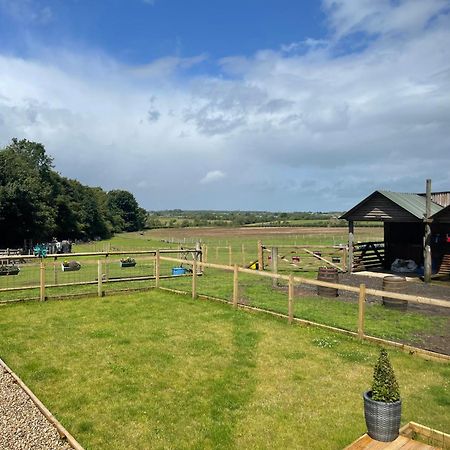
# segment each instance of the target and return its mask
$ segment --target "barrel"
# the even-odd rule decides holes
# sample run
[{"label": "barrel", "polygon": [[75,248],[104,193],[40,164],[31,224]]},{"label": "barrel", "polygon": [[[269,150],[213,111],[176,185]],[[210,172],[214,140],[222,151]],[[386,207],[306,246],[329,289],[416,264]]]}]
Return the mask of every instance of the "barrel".
[{"label": "barrel", "polygon": [[[385,291],[399,293],[405,293],[406,289],[407,282],[405,277],[397,276],[387,276],[383,278],[383,290]],[[383,297],[382,302],[384,306],[389,308],[406,311],[407,309],[408,300],[403,300]]]},{"label": "barrel", "polygon": [[[323,281],[333,283],[338,283],[338,271],[336,268],[324,267],[319,267],[318,275],[317,278],[319,281]],[[318,286],[317,293],[319,296],[328,297],[338,297],[338,289],[327,287]]]}]

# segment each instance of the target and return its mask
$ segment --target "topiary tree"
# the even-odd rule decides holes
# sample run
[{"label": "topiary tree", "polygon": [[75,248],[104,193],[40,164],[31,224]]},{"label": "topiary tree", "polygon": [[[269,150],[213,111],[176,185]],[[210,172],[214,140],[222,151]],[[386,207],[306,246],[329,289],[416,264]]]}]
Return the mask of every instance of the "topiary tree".
[{"label": "topiary tree", "polygon": [[400,395],[398,383],[395,376],[394,371],[390,362],[387,351],[381,348],[379,357],[374,367],[372,390],[372,400],[388,403],[392,403],[400,400]]}]

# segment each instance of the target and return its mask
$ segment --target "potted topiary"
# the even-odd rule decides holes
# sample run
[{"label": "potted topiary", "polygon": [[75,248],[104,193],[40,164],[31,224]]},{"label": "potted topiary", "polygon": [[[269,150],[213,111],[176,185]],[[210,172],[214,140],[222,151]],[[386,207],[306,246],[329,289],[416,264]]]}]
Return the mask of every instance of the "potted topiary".
[{"label": "potted topiary", "polygon": [[372,390],[363,393],[365,418],[369,436],[378,441],[389,442],[394,440],[398,437],[401,417],[401,402],[398,384],[386,350],[381,348],[379,356],[374,368]]}]

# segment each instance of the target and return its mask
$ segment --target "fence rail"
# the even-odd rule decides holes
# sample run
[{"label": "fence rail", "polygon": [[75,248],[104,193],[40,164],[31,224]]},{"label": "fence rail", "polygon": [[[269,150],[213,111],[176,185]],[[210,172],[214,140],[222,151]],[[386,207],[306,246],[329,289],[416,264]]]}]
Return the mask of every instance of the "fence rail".
[{"label": "fence rail", "polygon": [[[103,296],[106,289],[110,289],[112,285],[122,282],[134,283],[130,290],[136,290],[136,286],[141,286],[142,289],[176,287],[174,279],[185,278],[180,287],[191,284],[190,293],[194,299],[203,294],[199,292],[198,277],[211,269],[213,273],[226,272],[233,275],[231,301],[235,307],[245,308],[270,313],[287,319],[290,323],[295,322],[313,325],[354,336],[374,342],[379,342],[407,349],[412,352],[442,359],[450,360],[450,356],[442,355],[429,351],[385,340],[366,334],[365,327],[367,296],[371,295],[377,298],[389,298],[407,301],[414,304],[445,308],[450,308],[450,301],[367,288],[363,283],[358,287],[307,278],[301,276],[251,269],[234,265],[217,264],[203,261],[201,249],[162,249],[158,250],[101,252],[90,252],[60,255],[53,255],[43,260],[30,256],[26,256],[29,263],[24,265],[24,273],[27,265],[34,276],[29,279],[28,285],[10,285],[0,289],[0,293],[24,290],[38,290],[38,298],[44,301],[47,297],[46,290],[74,286],[97,286],[97,296]],[[343,328],[342,322],[338,327],[315,322],[294,316],[294,289],[295,285],[321,286],[355,294],[358,298],[358,310],[355,318],[356,332]],[[256,278],[263,278],[277,282],[282,281],[287,284],[286,314],[269,310],[267,305],[252,306],[243,304],[240,300],[239,293],[242,282],[239,278],[244,275]],[[83,257],[83,273],[76,278],[77,272],[62,273],[58,259]],[[134,255],[141,271],[123,270],[119,267],[119,256],[126,256]],[[170,272],[174,265],[188,267],[192,269],[184,276],[174,277]],[[230,300],[222,294],[214,297],[226,302]],[[162,286],[161,281],[171,279],[169,284]],[[11,300],[1,299],[0,303],[7,303]],[[13,280],[17,277],[2,277]],[[92,289],[86,294],[93,295]],[[187,278],[192,278],[189,282]]]},{"label": "fence rail", "polygon": [[368,270],[379,269],[383,268],[385,264],[385,246],[384,242],[366,242],[354,244],[353,249],[353,272],[360,271]]},{"label": "fence rail", "polygon": [[[233,273],[233,291],[232,304],[236,307],[265,311],[278,316],[287,318],[290,323],[294,321],[317,326],[357,337],[361,339],[402,348],[410,352],[437,359],[450,361],[450,355],[446,355],[383,339],[365,334],[364,328],[365,320],[365,308],[367,300],[367,295],[383,298],[389,298],[403,300],[416,304],[446,308],[450,308],[450,301],[374,289],[369,289],[363,284],[357,287],[294,276],[248,269],[240,267],[236,265],[232,266],[201,262],[188,262],[199,269],[201,273],[205,269],[216,269]],[[330,326],[294,317],[293,312],[294,283],[333,288],[358,294],[358,302],[357,333],[342,328]],[[238,297],[239,273],[268,278],[275,280],[283,280],[288,282],[288,315],[250,306],[239,304]],[[192,272],[192,297],[196,298],[197,280],[197,269]],[[160,257],[161,261],[180,263],[180,259],[168,257]]]}]

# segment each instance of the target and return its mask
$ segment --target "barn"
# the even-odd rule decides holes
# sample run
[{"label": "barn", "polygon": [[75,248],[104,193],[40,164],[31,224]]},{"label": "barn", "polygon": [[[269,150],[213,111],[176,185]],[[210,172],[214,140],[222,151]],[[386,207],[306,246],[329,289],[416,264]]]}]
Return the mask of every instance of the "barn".
[{"label": "barn", "polygon": [[[431,192],[431,182],[427,182],[427,190],[428,194],[402,193],[380,190],[374,192],[340,217],[348,221],[349,233],[349,247],[348,272],[354,272],[364,270],[390,271],[393,261],[398,260],[402,261],[411,260],[418,266],[417,273],[422,274],[427,282],[434,275],[448,276],[450,272],[450,192]],[[354,231],[355,223],[360,221],[369,222],[377,221],[383,223],[384,231],[384,239],[380,242],[354,242]]]}]

